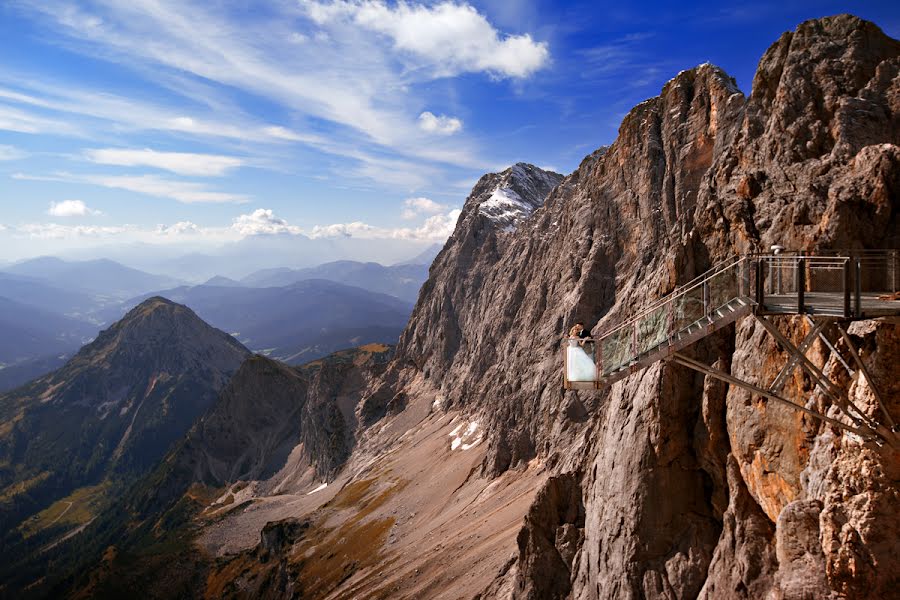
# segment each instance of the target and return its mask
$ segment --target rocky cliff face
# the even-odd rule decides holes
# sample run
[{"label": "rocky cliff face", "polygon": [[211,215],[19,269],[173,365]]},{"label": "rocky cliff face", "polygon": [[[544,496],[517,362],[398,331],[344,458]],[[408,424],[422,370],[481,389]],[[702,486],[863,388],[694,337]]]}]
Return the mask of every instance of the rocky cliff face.
[{"label": "rocky cliff face", "polygon": [[[560,393],[559,339],[575,319],[597,324],[597,334],[726,257],[776,243],[798,249],[897,247],[900,224],[900,76],[900,43],[855,16],[839,16],[807,22],[781,37],[762,58],[749,99],[722,70],[708,64],[680,73],[655,97],[634,108],[624,120],[615,144],[586,158],[515,231],[500,233],[473,217],[478,205],[471,197],[455,232],[437,259],[400,345],[393,375],[401,382],[421,371],[453,407],[487,422],[489,448],[481,470],[491,477],[538,457],[568,480],[549,480],[532,512],[520,536],[517,568],[506,572],[514,585],[494,585],[528,597],[805,597],[889,595],[897,586],[897,521],[887,508],[898,499],[897,454],[872,450],[820,424],[669,364],[657,364],[599,394]],[[750,318],[692,347],[695,356],[765,386],[785,358]],[[900,338],[897,324],[880,322],[861,327],[855,340],[867,344],[866,361],[892,390],[891,363]],[[828,410],[828,401],[812,393],[809,381],[797,375],[787,393]],[[809,327],[801,319],[784,319],[780,325],[798,341]],[[874,412],[873,401],[863,383],[840,381]],[[895,391],[887,391],[895,413],[900,409]],[[817,348],[821,365],[827,350]]]}]

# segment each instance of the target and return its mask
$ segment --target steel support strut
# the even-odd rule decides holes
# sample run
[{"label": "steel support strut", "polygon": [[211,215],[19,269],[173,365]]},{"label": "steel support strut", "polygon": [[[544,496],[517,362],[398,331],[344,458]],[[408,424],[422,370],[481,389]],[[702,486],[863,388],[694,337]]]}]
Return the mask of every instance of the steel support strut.
[{"label": "steel support strut", "polygon": [[836,419],[832,418],[793,402],[773,393],[690,358],[676,352],[672,358],[674,362],[725,382],[740,387],[758,395],[783,404],[810,416],[857,435],[863,439],[870,441],[878,438],[877,433],[867,428],[864,429],[848,425]]},{"label": "steel support strut", "polygon": [[847,332],[840,324],[835,324],[847,346],[852,357],[859,368],[860,373],[864,376],[875,398],[892,431],[896,429],[896,425],[886,407],[872,377],[865,366],[854,346]]},{"label": "steel support strut", "polygon": [[[799,363],[816,384],[834,403],[841,410],[858,426],[865,426],[874,431],[878,424],[873,421],[858,407],[851,401],[841,398],[841,390],[825,376],[823,372],[814,364],[783,334],[770,322],[764,317],[757,315],[756,318],[763,326],[770,335],[792,355],[797,357]],[[852,407],[857,415],[852,414],[845,406]]]}]

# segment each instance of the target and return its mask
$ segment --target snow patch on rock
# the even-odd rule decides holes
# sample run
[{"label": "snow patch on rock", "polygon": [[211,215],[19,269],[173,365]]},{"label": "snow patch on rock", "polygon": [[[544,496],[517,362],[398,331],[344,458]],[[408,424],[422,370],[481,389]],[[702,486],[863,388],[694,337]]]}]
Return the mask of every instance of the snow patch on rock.
[{"label": "snow patch on rock", "polygon": [[464,427],[462,422],[448,435],[454,438],[451,442],[451,452],[458,448],[464,451],[472,448],[478,445],[483,440],[483,432],[480,430],[478,421],[470,421],[463,432],[459,431]]},{"label": "snow patch on rock", "polygon": [[307,495],[311,495],[320,491],[324,490],[327,486],[327,482],[324,482],[306,494]]}]

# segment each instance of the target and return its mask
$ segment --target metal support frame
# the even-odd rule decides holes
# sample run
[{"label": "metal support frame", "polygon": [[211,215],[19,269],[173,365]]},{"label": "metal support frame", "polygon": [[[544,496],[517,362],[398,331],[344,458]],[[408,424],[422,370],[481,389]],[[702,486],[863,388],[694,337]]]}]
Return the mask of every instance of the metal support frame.
[{"label": "metal support frame", "polygon": [[[770,385],[769,390],[774,393],[778,392],[784,384],[791,371],[796,367],[799,360],[799,354],[792,354]],[[806,352],[828,322],[823,320],[818,323],[813,323],[813,328],[806,336],[797,348],[799,352],[805,355]]]},{"label": "metal support frame", "polygon": [[740,387],[758,395],[785,405],[834,426],[852,433],[867,441],[875,441],[881,437],[874,431],[866,427],[854,427],[793,402],[787,399],[704,364],[679,353],[675,353],[672,358],[674,362],[730,384]]},{"label": "metal support frame", "polygon": [[[820,331],[819,338],[844,367],[848,374],[853,375],[853,370],[840,353],[824,333],[825,332]],[[814,327],[815,322],[811,317],[807,315],[807,320],[810,325]]]},{"label": "metal support frame", "polygon": [[847,346],[852,357],[859,368],[860,373],[864,376],[875,398],[891,429],[896,431],[896,425],[882,400],[882,396],[878,390],[873,379],[865,366],[853,344],[846,330],[839,324],[835,324]]},{"label": "metal support frame", "polygon": [[[761,323],[766,330],[786,351],[797,357],[800,365],[807,373],[821,390],[858,426],[865,426],[873,430],[877,429],[877,424],[873,421],[858,407],[852,402],[843,398],[841,390],[814,364],[789,340],[780,332],[776,326],[763,317],[756,316],[757,320]],[[847,407],[852,407],[857,414],[852,414]]]}]

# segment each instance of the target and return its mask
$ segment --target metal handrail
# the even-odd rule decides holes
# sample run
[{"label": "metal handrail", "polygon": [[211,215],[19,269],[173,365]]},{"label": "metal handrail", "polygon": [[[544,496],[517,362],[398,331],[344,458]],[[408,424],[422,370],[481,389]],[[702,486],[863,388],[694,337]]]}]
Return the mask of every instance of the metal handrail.
[{"label": "metal handrail", "polygon": [[674,290],[634,316],[598,336],[596,340],[601,341],[634,324],[651,313],[696,289],[715,277],[747,260],[747,256],[741,257],[736,256],[719,263],[683,286],[678,287]]}]

